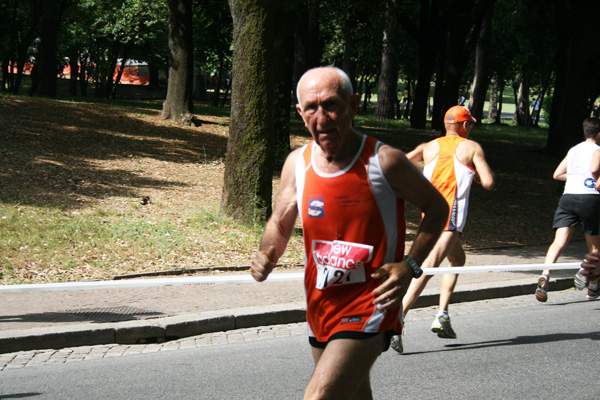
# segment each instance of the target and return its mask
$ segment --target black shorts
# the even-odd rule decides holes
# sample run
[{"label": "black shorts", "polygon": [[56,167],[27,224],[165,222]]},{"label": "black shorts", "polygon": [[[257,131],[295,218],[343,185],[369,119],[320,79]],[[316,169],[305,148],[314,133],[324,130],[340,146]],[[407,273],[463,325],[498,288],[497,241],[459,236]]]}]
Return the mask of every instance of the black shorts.
[{"label": "black shorts", "polygon": [[383,333],[385,337],[385,343],[384,347],[383,352],[388,351],[392,337],[396,334],[394,330],[387,330],[389,331],[374,333],[370,333],[351,331],[342,331],[334,334],[330,337],[328,341],[324,342],[318,341],[315,337],[309,336],[309,344],[313,347],[317,348],[324,349],[329,342],[336,339],[366,339],[371,338],[381,333]]},{"label": "black shorts", "polygon": [[563,194],[560,200],[554,217],[553,228],[568,227],[573,226],[581,222],[583,226],[584,233],[588,235],[599,235],[600,231],[600,195],[588,194]]}]

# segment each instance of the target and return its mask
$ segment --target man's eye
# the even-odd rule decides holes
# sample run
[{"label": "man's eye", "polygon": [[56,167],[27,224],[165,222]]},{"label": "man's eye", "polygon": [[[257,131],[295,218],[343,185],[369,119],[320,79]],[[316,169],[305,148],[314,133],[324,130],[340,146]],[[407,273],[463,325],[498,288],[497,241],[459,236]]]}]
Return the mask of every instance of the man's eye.
[{"label": "man's eye", "polygon": [[336,109],[338,104],[332,101],[328,101],[330,102],[326,102],[323,106],[327,111],[332,111]]}]

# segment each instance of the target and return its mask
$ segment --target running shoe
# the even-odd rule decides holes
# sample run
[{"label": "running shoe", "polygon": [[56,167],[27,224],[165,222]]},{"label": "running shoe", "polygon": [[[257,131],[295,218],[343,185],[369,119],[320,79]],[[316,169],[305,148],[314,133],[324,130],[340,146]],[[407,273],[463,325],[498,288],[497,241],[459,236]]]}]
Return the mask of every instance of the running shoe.
[{"label": "running shoe", "polygon": [[442,316],[436,316],[431,326],[431,330],[435,333],[441,338],[452,339],[456,339],[456,334],[452,329],[450,321],[450,317],[446,318]]},{"label": "running shoe", "polygon": [[574,280],[575,286],[577,290],[583,290],[584,288],[588,287],[589,283],[588,277],[583,276],[579,270],[575,275]]},{"label": "running shoe", "polygon": [[404,314],[402,314],[401,321],[402,333],[399,335],[394,335],[391,340],[390,345],[391,348],[397,352],[397,353],[402,354],[404,350],[403,348],[402,337],[405,331],[404,318]]},{"label": "running shoe", "polygon": [[402,335],[398,335],[394,335],[391,340],[390,345],[391,348],[397,352],[397,353],[402,354],[404,350],[403,347],[402,339]]},{"label": "running shoe", "polygon": [[599,298],[600,294],[600,286],[595,289],[589,289],[588,287],[588,291],[586,297],[589,300],[596,300]]},{"label": "running shoe", "polygon": [[548,281],[546,277],[543,276],[539,278],[539,279],[535,294],[536,299],[540,302],[546,302],[548,297],[547,295],[548,287]]}]

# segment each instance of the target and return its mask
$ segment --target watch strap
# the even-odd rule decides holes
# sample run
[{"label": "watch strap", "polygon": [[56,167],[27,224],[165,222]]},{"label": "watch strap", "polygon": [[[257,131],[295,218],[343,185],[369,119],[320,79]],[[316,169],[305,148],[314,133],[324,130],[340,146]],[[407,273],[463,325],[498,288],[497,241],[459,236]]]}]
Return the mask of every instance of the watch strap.
[{"label": "watch strap", "polygon": [[414,278],[419,278],[423,273],[423,271],[417,262],[411,257],[407,255],[406,255],[403,260],[404,261],[412,268],[414,274]]}]

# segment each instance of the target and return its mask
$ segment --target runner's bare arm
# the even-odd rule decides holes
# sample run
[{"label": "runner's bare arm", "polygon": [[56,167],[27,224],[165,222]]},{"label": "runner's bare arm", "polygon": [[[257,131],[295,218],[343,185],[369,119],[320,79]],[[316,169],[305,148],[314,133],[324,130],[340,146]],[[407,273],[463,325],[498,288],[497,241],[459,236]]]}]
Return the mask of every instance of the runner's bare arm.
[{"label": "runner's bare arm", "polygon": [[410,152],[406,154],[407,159],[412,163],[416,165],[416,164],[424,159],[423,154],[425,144],[423,143],[419,145],[416,148]]},{"label": "runner's bare arm", "polygon": [[565,157],[561,162],[556,169],[553,174],[553,177],[555,180],[566,181],[567,167],[567,157]]},{"label": "runner's bare arm", "polygon": [[594,151],[591,163],[590,170],[595,180],[598,181],[600,177],[600,149]]},{"label": "runner's bare arm", "polygon": [[494,187],[495,183],[494,175],[485,158],[484,152],[480,145],[475,142],[471,141],[475,146],[473,157],[473,165],[476,171],[477,181],[485,189],[490,190]]},{"label": "runner's bare arm", "polygon": [[[448,214],[448,204],[442,196],[410,161],[406,158],[402,152],[389,146],[382,146],[379,151],[379,155],[383,171],[391,186],[398,195],[414,205],[422,211],[424,215],[408,255],[420,264],[424,261],[436,242],[447,220]],[[388,277],[378,288],[373,291],[374,304],[379,304],[381,310],[393,308],[399,306],[413,276],[413,269],[404,261],[382,265],[373,275],[374,278]]]},{"label": "runner's bare arm", "polygon": [[251,274],[256,281],[264,281],[275,267],[278,260],[283,253],[292,234],[297,214],[296,184],[295,181],[295,165],[300,149],[297,149],[288,156],[285,163],[282,171],[280,192],[276,201],[273,213],[266,224],[259,250],[254,257],[251,263]]}]

